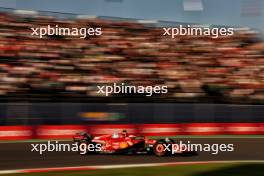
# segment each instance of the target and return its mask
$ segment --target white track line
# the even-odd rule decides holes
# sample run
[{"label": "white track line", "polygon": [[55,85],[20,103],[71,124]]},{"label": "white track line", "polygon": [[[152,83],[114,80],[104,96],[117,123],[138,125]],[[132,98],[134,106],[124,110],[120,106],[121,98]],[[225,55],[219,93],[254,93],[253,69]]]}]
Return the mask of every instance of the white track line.
[{"label": "white track line", "polygon": [[264,163],[264,160],[234,160],[232,161],[204,161],[184,162],[175,162],[159,163],[155,163],[135,164],[129,164],[113,165],[109,165],[89,166],[85,166],[65,167],[57,167],[45,168],[25,169],[5,170],[0,170],[0,174],[5,174],[24,173],[37,173],[41,172],[60,171],[72,171],[89,170],[108,169],[128,168],[139,167],[145,167],[164,166],[183,165],[205,164],[220,164],[239,163]]}]

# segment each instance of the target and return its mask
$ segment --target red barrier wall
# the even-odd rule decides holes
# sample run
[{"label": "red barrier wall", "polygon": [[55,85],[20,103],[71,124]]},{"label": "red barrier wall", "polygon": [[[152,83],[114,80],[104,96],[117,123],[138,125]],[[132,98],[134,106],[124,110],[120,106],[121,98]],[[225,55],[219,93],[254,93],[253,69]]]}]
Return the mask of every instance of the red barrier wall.
[{"label": "red barrier wall", "polygon": [[223,128],[223,130],[226,134],[241,135],[247,134],[248,135],[253,135],[264,134],[264,123],[228,123],[226,124],[222,124]]},{"label": "red barrier wall", "polygon": [[32,139],[33,135],[33,128],[30,126],[0,126],[0,140],[17,140]]},{"label": "red barrier wall", "polygon": [[182,125],[180,124],[143,124],[138,126],[138,133],[139,133],[146,136],[165,136],[178,135],[183,134],[182,127]]},{"label": "red barrier wall", "polygon": [[190,123],[188,124],[184,124],[182,128],[182,130],[183,134],[188,135],[219,135],[224,133],[223,128],[225,127],[218,123]]},{"label": "red barrier wall", "polygon": [[264,135],[264,123],[188,123],[186,124],[143,124],[135,125],[125,124],[93,125],[53,125],[46,125],[31,127],[33,126],[0,126],[0,140],[11,140],[34,139],[34,138],[41,139],[69,139],[73,137],[73,135],[79,132],[87,132],[93,135],[110,134],[114,132],[118,132],[125,129],[132,134],[139,134],[149,136],[163,136],[186,135],[223,135],[227,134],[238,135]]},{"label": "red barrier wall", "polygon": [[129,132],[127,133],[136,134],[138,133],[137,127],[136,125],[122,124],[115,124],[111,125],[111,124],[109,125],[94,125],[90,126],[89,131],[90,134],[97,135],[108,134],[112,134],[114,132],[119,132],[125,129]]},{"label": "red barrier wall", "polygon": [[72,138],[74,134],[78,133],[79,132],[88,132],[88,128],[86,126],[76,125],[62,125],[58,126],[54,125],[48,125],[50,126],[42,125],[44,126],[40,126],[36,127],[36,138],[43,139],[51,139],[49,138],[56,139],[63,139]]}]

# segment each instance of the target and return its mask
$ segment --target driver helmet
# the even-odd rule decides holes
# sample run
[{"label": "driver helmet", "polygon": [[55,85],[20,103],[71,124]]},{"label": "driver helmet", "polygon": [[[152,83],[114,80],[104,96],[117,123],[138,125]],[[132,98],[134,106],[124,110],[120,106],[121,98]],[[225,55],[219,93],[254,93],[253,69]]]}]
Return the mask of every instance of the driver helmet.
[{"label": "driver helmet", "polygon": [[123,137],[128,137],[128,133],[127,130],[122,130],[121,134],[122,134]]}]

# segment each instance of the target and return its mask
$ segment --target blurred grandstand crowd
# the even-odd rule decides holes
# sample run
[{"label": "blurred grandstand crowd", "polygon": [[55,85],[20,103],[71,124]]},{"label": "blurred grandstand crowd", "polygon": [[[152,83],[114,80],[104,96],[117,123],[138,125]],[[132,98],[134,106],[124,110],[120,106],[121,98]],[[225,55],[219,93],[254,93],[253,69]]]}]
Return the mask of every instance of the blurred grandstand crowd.
[{"label": "blurred grandstand crowd", "polygon": [[[129,85],[154,85],[167,85],[170,92],[165,95],[155,95],[149,99],[178,102],[256,103],[264,103],[264,44],[256,32],[249,30],[239,30],[232,36],[224,36],[214,39],[210,37],[192,36],[183,36],[172,39],[162,36],[163,32],[162,28],[147,26],[139,23],[105,20],[96,18],[92,19],[60,19],[48,16],[26,16],[7,13],[0,13],[0,99],[11,101],[21,100],[30,101],[77,101],[106,100],[103,96],[97,93],[97,84],[125,83]],[[57,25],[67,27],[102,27],[102,36],[90,36],[83,39],[71,36],[46,36],[41,39],[32,35],[31,27],[44,27],[48,25]],[[125,95],[113,95],[119,100],[132,98]],[[146,100],[145,96],[137,97],[136,100]],[[112,102],[115,97],[111,97]]]}]

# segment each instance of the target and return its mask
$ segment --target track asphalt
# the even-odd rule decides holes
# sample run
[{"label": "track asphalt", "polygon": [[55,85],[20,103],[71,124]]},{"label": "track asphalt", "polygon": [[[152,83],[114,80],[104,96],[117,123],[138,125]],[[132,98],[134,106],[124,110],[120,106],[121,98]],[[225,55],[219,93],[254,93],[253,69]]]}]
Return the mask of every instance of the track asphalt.
[{"label": "track asphalt", "polygon": [[[189,141],[193,144],[216,144],[214,143],[223,144],[234,144],[234,152],[220,152],[216,155],[214,155],[209,152],[199,152],[198,155],[188,156],[177,155],[173,156],[163,157],[158,157],[151,155],[119,155],[107,154],[109,155],[101,154],[80,156],[77,152],[46,152],[41,155],[37,152],[31,152],[32,147],[30,142],[10,143],[0,143],[0,170],[17,169],[27,169],[36,168],[57,167],[82,166],[108,165],[129,164],[176,162],[201,161],[210,161],[233,160],[264,160],[264,140],[261,138],[197,138],[188,139],[184,138],[182,139],[175,139],[176,141],[181,140],[185,142]],[[41,141],[40,143],[46,143],[48,142]],[[58,142],[61,143],[70,143],[68,142]]]}]

